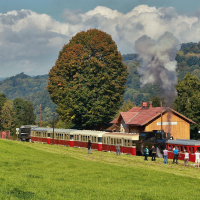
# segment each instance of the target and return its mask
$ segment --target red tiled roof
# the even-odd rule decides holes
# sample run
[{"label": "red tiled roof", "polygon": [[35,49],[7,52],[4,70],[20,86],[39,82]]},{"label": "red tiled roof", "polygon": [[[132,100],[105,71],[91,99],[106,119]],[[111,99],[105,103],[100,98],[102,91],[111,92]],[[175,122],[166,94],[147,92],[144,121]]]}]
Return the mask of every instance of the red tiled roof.
[{"label": "red tiled roof", "polygon": [[133,108],[126,112],[124,112],[120,113],[119,117],[112,121],[111,123],[117,123],[120,117],[122,117],[124,120],[126,124],[133,125],[139,125],[141,126],[147,124],[147,123],[155,118],[161,114],[162,111],[162,113],[164,112],[168,109],[172,112],[173,112],[180,116],[190,123],[196,123],[182,115],[174,110],[170,108],[166,107],[155,107],[147,108],[137,107],[133,107]]}]

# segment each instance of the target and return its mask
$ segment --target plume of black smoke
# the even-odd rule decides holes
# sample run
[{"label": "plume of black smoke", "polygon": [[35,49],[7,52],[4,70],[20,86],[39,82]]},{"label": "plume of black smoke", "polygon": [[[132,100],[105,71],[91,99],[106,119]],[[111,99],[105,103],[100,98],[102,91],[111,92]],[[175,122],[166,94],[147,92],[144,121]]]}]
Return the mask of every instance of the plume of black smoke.
[{"label": "plume of black smoke", "polygon": [[163,96],[165,99],[167,106],[170,106],[176,97],[177,93],[174,86],[177,84],[176,67],[177,63],[175,59],[176,53],[180,48],[180,43],[170,32],[166,32],[156,41],[145,35],[139,38],[135,43],[135,49],[138,53],[140,58],[142,61],[141,65],[138,69],[138,73],[142,76],[140,80],[143,86],[147,84],[159,84],[161,88]]}]

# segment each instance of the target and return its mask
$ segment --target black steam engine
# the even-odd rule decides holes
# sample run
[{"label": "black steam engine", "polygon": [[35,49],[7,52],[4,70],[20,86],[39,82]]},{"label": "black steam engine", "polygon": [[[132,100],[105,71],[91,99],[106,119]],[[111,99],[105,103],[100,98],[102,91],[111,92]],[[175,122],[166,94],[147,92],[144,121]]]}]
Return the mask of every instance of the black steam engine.
[{"label": "black steam engine", "polygon": [[[151,149],[153,145],[156,149],[158,158],[163,156],[163,150],[165,149],[166,145],[167,138],[166,137],[166,133],[163,131],[157,130],[153,130],[155,131],[143,132],[141,133],[139,137],[139,141],[136,143],[136,147],[137,155],[143,155],[143,151],[146,146],[148,146],[148,149],[151,150]],[[151,151],[150,150],[150,155],[151,155]]]}]

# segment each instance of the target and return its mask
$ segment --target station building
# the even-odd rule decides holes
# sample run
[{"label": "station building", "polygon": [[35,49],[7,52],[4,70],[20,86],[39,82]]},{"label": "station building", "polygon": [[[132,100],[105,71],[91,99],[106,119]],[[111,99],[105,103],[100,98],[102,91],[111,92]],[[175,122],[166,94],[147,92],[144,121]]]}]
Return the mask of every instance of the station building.
[{"label": "station building", "polygon": [[156,130],[163,130],[167,135],[165,136],[171,137],[174,139],[190,139],[190,124],[195,124],[195,122],[193,121],[181,114],[169,107],[152,107],[151,101],[147,107],[147,102],[143,102],[141,107],[134,107],[129,110],[130,111],[125,112],[121,112],[118,117],[111,122],[110,123],[114,125],[107,129],[109,130],[117,132],[130,133],[141,133],[145,131],[146,132]]}]

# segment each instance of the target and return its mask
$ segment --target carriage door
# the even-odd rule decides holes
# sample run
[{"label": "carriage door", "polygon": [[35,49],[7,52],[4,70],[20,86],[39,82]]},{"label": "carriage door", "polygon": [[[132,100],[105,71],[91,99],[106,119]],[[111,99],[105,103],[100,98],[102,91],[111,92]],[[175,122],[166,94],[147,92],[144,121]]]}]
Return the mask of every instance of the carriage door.
[{"label": "carriage door", "polygon": [[51,144],[50,135],[50,133],[47,133],[47,144]]},{"label": "carriage door", "polygon": [[108,137],[106,138],[107,142],[106,140],[107,146],[107,151],[111,151],[111,142],[110,144],[111,140],[110,137]]}]

